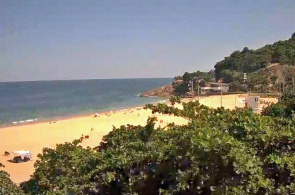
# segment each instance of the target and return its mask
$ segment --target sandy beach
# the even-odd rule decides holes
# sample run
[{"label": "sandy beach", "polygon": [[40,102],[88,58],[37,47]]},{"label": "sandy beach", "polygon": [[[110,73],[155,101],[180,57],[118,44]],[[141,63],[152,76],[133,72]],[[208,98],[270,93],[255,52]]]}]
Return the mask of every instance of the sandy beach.
[{"label": "sandy beach", "polygon": [[[71,142],[75,139],[79,138],[83,135],[89,135],[89,139],[84,141],[81,145],[90,147],[99,145],[102,137],[112,130],[113,126],[118,127],[129,124],[136,125],[145,125],[146,121],[149,116],[154,116],[158,118],[157,126],[159,125],[163,127],[172,122],[179,124],[186,124],[188,121],[183,118],[159,114],[152,114],[150,110],[144,110],[140,107],[117,111],[110,113],[99,113],[99,117],[94,117],[94,114],[90,116],[77,117],[68,119],[60,120],[54,123],[48,122],[7,127],[0,129],[0,162],[6,166],[0,169],[9,173],[13,182],[18,183],[28,180],[34,171],[34,163],[44,147],[49,147],[54,148],[57,143]],[[233,109],[236,107],[244,107],[243,96],[235,95],[225,95],[222,99],[222,106],[229,109]],[[13,157],[13,152],[18,150],[27,150],[32,151],[33,157],[31,161],[23,163],[13,163],[9,162]],[[210,96],[200,98],[200,103],[215,108],[221,106],[221,101],[220,96]],[[272,98],[262,98],[266,101],[271,102],[276,102],[276,99]],[[4,156],[5,151],[12,153],[8,156]],[[183,101],[188,101],[192,99],[186,99]]]}]

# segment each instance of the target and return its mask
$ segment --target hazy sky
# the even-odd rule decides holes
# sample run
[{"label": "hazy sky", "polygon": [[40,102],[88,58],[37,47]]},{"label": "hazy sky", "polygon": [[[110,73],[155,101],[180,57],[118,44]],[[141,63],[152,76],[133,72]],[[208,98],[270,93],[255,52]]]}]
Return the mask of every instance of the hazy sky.
[{"label": "hazy sky", "polygon": [[47,80],[116,78],[155,77],[171,77],[198,70],[205,71],[212,69],[216,62],[221,60],[235,50],[240,50],[247,46],[254,49],[275,41],[288,39],[295,31],[295,0],[219,0],[169,1],[151,0],[141,1],[107,0],[103,1],[97,0],[49,0],[0,0],[0,81]]}]

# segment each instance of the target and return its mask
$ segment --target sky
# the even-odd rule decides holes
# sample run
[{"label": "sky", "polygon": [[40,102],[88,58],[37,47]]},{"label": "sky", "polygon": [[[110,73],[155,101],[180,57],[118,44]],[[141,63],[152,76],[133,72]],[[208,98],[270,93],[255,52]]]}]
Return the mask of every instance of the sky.
[{"label": "sky", "polygon": [[202,0],[185,1],[151,0],[145,1],[127,0],[74,0],[0,0],[0,82],[15,81],[50,80],[100,79],[119,78],[142,78],[173,77],[177,75],[181,75],[185,72],[206,71],[213,69],[215,64],[223,59],[235,50],[241,50],[246,46],[251,49],[255,49],[276,41],[289,39],[295,31],[295,0],[289,0]]}]

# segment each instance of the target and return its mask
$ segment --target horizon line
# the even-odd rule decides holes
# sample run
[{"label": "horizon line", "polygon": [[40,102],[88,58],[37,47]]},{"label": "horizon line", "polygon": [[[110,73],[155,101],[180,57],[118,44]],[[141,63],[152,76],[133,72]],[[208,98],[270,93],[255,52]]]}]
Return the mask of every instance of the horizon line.
[{"label": "horizon line", "polygon": [[116,80],[139,79],[172,79],[175,77],[133,77],[131,78],[98,78],[92,79],[94,78],[88,79],[62,79],[46,80],[47,79],[41,80],[25,80],[9,81],[0,81],[0,83],[9,83],[26,82],[39,82],[56,81],[75,81],[92,80]]}]

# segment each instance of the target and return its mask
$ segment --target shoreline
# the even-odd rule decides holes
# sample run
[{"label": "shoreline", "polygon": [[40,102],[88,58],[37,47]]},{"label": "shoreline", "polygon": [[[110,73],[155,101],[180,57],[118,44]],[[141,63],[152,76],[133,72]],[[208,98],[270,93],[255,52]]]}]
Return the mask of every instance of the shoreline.
[{"label": "shoreline", "polygon": [[[138,107],[144,107],[146,103],[144,104],[140,104],[129,107],[114,109],[106,109],[102,111],[95,112],[84,114],[74,114],[71,116],[54,116],[50,118],[46,118],[39,120],[40,119],[34,121],[21,123],[13,124],[13,122],[8,123],[4,124],[0,124],[0,132],[1,130],[1,129],[11,127],[18,127],[22,126],[38,124],[43,123],[49,123],[53,121],[60,121],[64,120],[75,119],[83,117],[88,117],[92,116],[96,113],[98,113],[100,115],[105,113],[106,112],[118,112],[133,108]],[[151,104],[155,104],[159,103],[163,101],[167,102],[169,98],[164,98],[163,96],[163,100],[159,100],[154,102],[149,103]],[[139,97],[142,98],[150,98],[150,97]],[[162,98],[160,97],[155,97],[158,98]],[[25,121],[27,120],[23,120],[21,121]],[[31,119],[26,119],[29,120]],[[19,122],[18,120],[17,122]]]},{"label": "shoreline", "polygon": [[[53,116],[49,118],[44,118],[39,120],[37,116],[37,120],[29,122],[19,123],[21,121],[17,121],[16,120],[17,124],[13,124],[13,122],[5,123],[0,124],[0,132],[2,128],[14,127],[18,127],[22,126],[38,124],[43,123],[49,123],[52,121],[59,121],[63,120],[76,119],[82,117],[88,117],[93,115],[96,113],[100,114],[104,114],[105,112],[109,112],[111,111],[116,112],[120,112],[119,111],[136,107],[143,107],[147,104],[155,104],[163,102],[163,100],[166,104],[167,102],[171,96],[167,97],[152,96],[147,96],[149,97],[138,97],[141,98],[162,98],[162,100],[159,100],[148,103],[142,104],[134,105],[130,107],[121,108],[117,109],[105,109],[101,111],[94,112],[85,114],[74,114],[70,116]],[[210,95],[204,95],[200,96],[200,100],[204,98],[207,98],[221,96],[218,94],[214,94]],[[197,100],[197,95],[193,98],[188,97],[180,98],[185,101],[193,100]],[[240,96],[245,94],[239,93],[237,94],[224,94],[223,96],[234,95],[238,95]],[[26,119],[24,120],[20,120],[23,121],[29,120],[31,119]]]},{"label": "shoreline", "polygon": [[[55,123],[43,122],[23,124],[0,128],[0,162],[6,166],[0,169],[9,173],[11,180],[15,183],[20,183],[24,181],[27,181],[34,172],[34,164],[37,159],[37,155],[41,153],[44,147],[55,148],[56,144],[60,144],[78,139],[82,136],[88,135],[89,139],[85,140],[80,144],[84,147],[91,147],[99,145],[103,137],[113,130],[113,127],[119,128],[120,126],[129,124],[137,126],[138,125],[144,126],[149,116],[157,117],[156,127],[166,127],[168,124],[173,122],[178,125],[188,124],[187,119],[166,114],[152,113],[150,109],[145,110],[142,106],[134,106],[124,109],[113,110],[114,113],[107,115],[111,112],[100,112],[99,117],[95,117],[95,113],[85,116],[68,117],[67,119],[59,120]],[[23,163],[11,163],[10,161],[13,157],[13,151],[18,151],[21,150],[27,150],[32,152],[32,157],[31,161]],[[204,97],[204,96],[200,98],[200,103],[210,107],[215,108],[220,106],[220,96],[214,96]],[[223,98],[223,107],[230,109],[235,108],[235,99],[239,96],[235,95],[225,95]],[[191,98],[182,99],[182,102],[187,102],[191,100]],[[8,156],[3,155],[5,151],[12,153]],[[237,107],[242,107],[245,105],[239,102]],[[182,105],[177,104],[175,105],[181,109]],[[162,102],[163,101],[156,101],[154,104]],[[165,103],[169,105],[166,98]]]},{"label": "shoreline", "polygon": [[[188,122],[184,119],[179,117],[172,117],[168,115],[156,114],[152,114],[151,110],[144,110],[142,106],[135,106],[115,111],[109,116],[105,112],[101,113],[99,117],[94,117],[94,114],[81,117],[82,116],[60,120],[56,123],[44,122],[35,123],[6,127],[0,129],[0,161],[5,167],[0,169],[9,173],[12,181],[18,184],[29,179],[34,171],[34,164],[37,159],[37,155],[41,153],[44,147],[55,148],[56,144],[60,144],[78,139],[82,136],[88,135],[89,139],[83,141],[81,145],[84,147],[89,147],[98,146],[104,135],[107,135],[111,130],[112,132],[114,125],[117,129],[122,125],[126,125],[130,124],[135,125],[145,125],[148,117],[153,116],[164,122],[157,122],[157,126],[165,127],[169,122],[175,122],[180,125]],[[31,161],[23,163],[11,163],[10,161],[13,157],[13,151],[18,151],[21,150],[27,150],[32,152],[32,157]],[[11,152],[9,156],[5,156],[3,155],[5,151]]]}]

